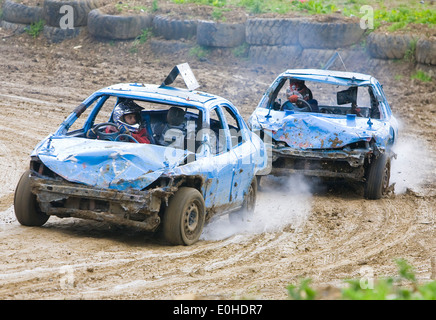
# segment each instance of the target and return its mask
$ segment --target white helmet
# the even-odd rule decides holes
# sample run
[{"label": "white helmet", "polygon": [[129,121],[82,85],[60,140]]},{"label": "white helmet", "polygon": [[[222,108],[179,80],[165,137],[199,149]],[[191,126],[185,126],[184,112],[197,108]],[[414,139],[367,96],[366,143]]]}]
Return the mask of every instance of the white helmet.
[{"label": "white helmet", "polygon": [[[142,121],[141,117],[140,112],[143,108],[141,107],[132,100],[125,99],[121,102],[114,108],[113,115],[113,119],[116,124],[121,131],[128,131],[134,133],[138,132],[142,125]],[[137,123],[132,125],[125,122],[124,116],[128,114],[135,114]]]}]

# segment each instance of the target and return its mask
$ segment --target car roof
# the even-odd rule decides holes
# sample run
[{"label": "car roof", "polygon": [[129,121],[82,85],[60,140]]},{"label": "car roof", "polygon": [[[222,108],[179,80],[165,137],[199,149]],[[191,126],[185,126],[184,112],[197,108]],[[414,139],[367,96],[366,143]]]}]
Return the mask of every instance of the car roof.
[{"label": "car roof", "polygon": [[119,83],[100,90],[96,93],[113,95],[140,100],[144,100],[161,103],[185,105],[191,105],[200,108],[210,108],[213,104],[208,102],[222,100],[230,104],[228,100],[213,94],[195,90],[191,90],[173,87],[139,83]]},{"label": "car roof", "polygon": [[352,79],[353,77],[358,80],[367,81],[369,81],[372,77],[372,76],[365,74],[353,72],[341,71],[330,70],[318,69],[289,69],[284,72],[284,73],[292,75],[315,75],[328,76],[342,78],[347,78]]},{"label": "car roof", "polygon": [[358,81],[370,81],[373,77],[369,75],[360,73],[343,71],[339,71],[319,69],[289,69],[282,73],[282,76],[312,76],[316,77],[321,76],[344,79],[354,79]]}]

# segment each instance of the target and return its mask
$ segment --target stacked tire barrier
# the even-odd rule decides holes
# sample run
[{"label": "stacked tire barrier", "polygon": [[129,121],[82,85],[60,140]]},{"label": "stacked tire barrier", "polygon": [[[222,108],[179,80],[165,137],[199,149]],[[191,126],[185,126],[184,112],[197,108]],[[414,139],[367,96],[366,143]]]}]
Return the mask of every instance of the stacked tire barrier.
[{"label": "stacked tire barrier", "polygon": [[250,46],[249,52],[249,56],[252,61],[259,63],[270,63],[290,68],[295,66],[319,68],[339,49],[346,48],[358,43],[362,38],[364,31],[360,28],[359,23],[339,21],[329,22],[318,22],[307,19],[295,18],[291,19],[252,19],[248,20],[246,29],[247,35],[247,42]]},{"label": "stacked tire barrier", "polygon": [[4,0],[2,7],[2,19],[0,22],[0,26],[1,28],[17,34],[25,32],[27,26],[40,20],[43,19],[43,8],[39,6],[28,6],[23,4],[17,3],[11,0]]},{"label": "stacked tire barrier", "polygon": [[[46,21],[44,34],[48,40],[55,42],[74,37],[86,28],[90,35],[98,39],[121,40],[128,40],[136,38],[146,29],[152,29],[154,38],[150,48],[158,55],[195,46],[211,48],[231,49],[244,45],[248,47],[248,57],[253,63],[277,65],[288,68],[294,67],[319,68],[336,52],[340,52],[342,66],[361,63],[364,67],[368,65],[376,66],[383,61],[403,59],[414,60],[420,66],[436,76],[436,38],[422,38],[418,35],[403,35],[385,34],[377,31],[364,36],[365,30],[360,27],[359,21],[328,17],[322,21],[305,18],[272,19],[268,18],[252,18],[243,23],[228,23],[199,20],[182,20],[160,15],[154,16],[150,14],[114,15],[107,14],[100,10],[109,0],[45,0],[42,6],[31,7],[9,0],[4,0],[2,8],[3,16],[0,27],[14,33],[23,33],[28,25],[42,19]],[[74,27],[70,29],[59,28],[63,13],[61,8],[66,5],[72,7],[74,14]]]},{"label": "stacked tire barrier", "polygon": [[117,40],[126,40],[135,38],[141,34],[142,30],[150,28],[152,26],[153,16],[149,15],[131,15],[127,16],[119,15],[113,15],[105,14],[98,9],[95,9],[88,13],[88,32],[95,37],[99,38]]},{"label": "stacked tire barrier", "polygon": [[[80,0],[74,1],[44,0],[43,6],[30,6],[14,2],[13,0],[5,0],[2,7],[3,14],[0,26],[1,27],[14,33],[21,33],[28,29],[30,25],[38,22],[44,19],[44,25],[43,34],[49,41],[55,43],[78,36],[87,24],[89,12],[93,9],[104,5],[106,0]],[[61,26],[61,21],[70,10],[71,27],[66,28]]]}]

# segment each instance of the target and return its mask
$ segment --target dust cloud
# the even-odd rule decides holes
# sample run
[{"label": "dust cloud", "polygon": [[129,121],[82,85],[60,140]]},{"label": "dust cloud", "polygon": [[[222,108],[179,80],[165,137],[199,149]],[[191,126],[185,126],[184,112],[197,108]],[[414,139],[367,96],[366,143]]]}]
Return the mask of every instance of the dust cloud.
[{"label": "dust cloud", "polygon": [[404,193],[409,189],[418,192],[423,188],[428,177],[435,176],[436,172],[436,167],[430,154],[430,149],[426,142],[414,137],[400,137],[398,140],[396,145],[393,150],[397,154],[397,158],[391,162],[391,178],[390,183],[395,185],[395,193],[400,194]]},{"label": "dust cloud", "polygon": [[274,232],[281,231],[288,226],[297,231],[303,227],[311,211],[311,185],[301,176],[296,175],[288,177],[277,177],[269,176],[263,177],[260,186],[262,192],[258,192],[256,206],[253,216],[247,221],[235,223],[230,223],[227,215],[222,216],[215,220],[213,220],[205,226],[202,236],[202,240],[222,240],[238,234],[258,234],[266,232]]}]

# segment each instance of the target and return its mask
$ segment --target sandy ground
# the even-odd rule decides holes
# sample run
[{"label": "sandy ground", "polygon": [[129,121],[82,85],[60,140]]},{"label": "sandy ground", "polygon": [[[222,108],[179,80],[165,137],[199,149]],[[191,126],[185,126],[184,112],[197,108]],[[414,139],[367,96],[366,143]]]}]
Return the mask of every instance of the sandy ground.
[{"label": "sandy ground", "polygon": [[367,70],[364,65],[358,70],[373,74],[383,83],[394,113],[401,123],[401,134],[397,148],[398,158],[392,167],[392,180],[395,184],[395,192],[377,201],[363,200],[361,189],[348,185],[327,185],[295,177],[263,180],[254,219],[246,225],[232,226],[223,218],[213,221],[205,228],[201,241],[190,247],[164,245],[157,238],[135,230],[112,228],[107,225],[85,220],[52,218],[42,227],[23,227],[16,221],[13,211],[13,193],[19,178],[28,166],[30,153],[38,141],[53,131],[78,104],[95,90],[117,82],[130,82],[160,83],[175,64],[188,61],[203,90],[221,95],[233,101],[247,119],[255,107],[263,92],[281,70],[263,66],[255,66],[241,60],[215,57],[201,62],[193,58],[184,59],[179,55],[157,57],[150,53],[146,44],[141,46],[137,53],[130,53],[131,42],[97,42],[85,36],[55,45],[23,35],[0,39],[0,251],[0,299],[171,299],[181,297],[192,297],[212,299],[287,299],[286,285],[298,283],[301,278],[310,278],[314,287],[324,294],[321,298],[335,298],[347,278],[397,276],[396,258],[404,258],[415,267],[418,280],[423,282],[431,280],[431,259],[436,256],[435,225],[436,194],[435,163],[436,84],[409,80],[413,65],[399,62]]}]

